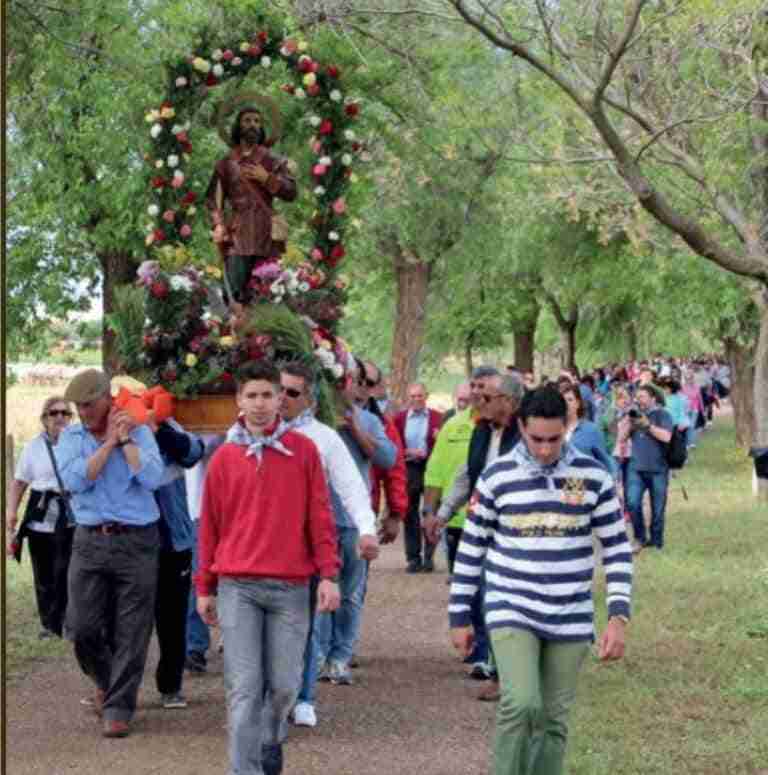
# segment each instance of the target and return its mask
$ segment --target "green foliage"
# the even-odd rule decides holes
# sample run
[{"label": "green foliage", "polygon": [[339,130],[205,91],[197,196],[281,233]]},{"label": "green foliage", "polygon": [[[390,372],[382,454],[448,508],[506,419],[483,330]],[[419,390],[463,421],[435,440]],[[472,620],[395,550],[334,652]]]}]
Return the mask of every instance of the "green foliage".
[{"label": "green foliage", "polygon": [[121,356],[121,372],[128,373],[134,373],[140,370],[144,365],[141,359],[145,314],[145,294],[141,287],[127,285],[116,288],[114,295],[113,312],[106,316],[107,322],[116,339],[117,349]]}]

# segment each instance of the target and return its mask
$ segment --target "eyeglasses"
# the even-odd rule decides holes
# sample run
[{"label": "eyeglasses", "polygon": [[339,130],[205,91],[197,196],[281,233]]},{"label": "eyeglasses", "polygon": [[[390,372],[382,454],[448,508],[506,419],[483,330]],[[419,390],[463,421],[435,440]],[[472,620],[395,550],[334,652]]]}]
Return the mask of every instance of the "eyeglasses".
[{"label": "eyeglasses", "polygon": [[505,394],[499,394],[494,394],[490,395],[486,394],[482,394],[480,396],[485,403],[489,403],[495,399],[502,397],[506,397]]},{"label": "eyeglasses", "polygon": [[367,379],[362,380],[360,384],[366,386],[370,388],[376,387],[379,383],[379,381],[377,380],[373,380],[369,378],[365,378]]},{"label": "eyeglasses", "polygon": [[60,410],[50,410],[46,413],[48,417],[54,417],[59,416],[71,418],[73,413],[70,410],[62,409]]},{"label": "eyeglasses", "polygon": [[280,391],[283,394],[285,394],[291,398],[298,398],[302,395],[302,391],[294,388],[284,387],[286,386],[281,386]]}]

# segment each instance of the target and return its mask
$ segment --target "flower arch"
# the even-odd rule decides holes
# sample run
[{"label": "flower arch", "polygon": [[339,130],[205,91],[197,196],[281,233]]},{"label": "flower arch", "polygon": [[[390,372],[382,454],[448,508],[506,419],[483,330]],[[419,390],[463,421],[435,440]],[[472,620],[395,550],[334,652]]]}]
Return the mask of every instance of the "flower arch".
[{"label": "flower arch", "polygon": [[[361,104],[344,93],[340,68],[315,59],[306,42],[285,37],[267,25],[247,38],[234,38],[214,48],[203,45],[168,66],[169,76],[165,99],[146,113],[150,146],[144,158],[150,168],[147,176],[148,204],[145,243],[149,257],[140,268],[138,283],[147,291],[142,366],[150,382],[163,384],[178,395],[192,395],[218,382],[227,382],[240,362],[254,358],[314,354],[314,363],[329,380],[338,379],[346,368],[347,352],[334,333],[344,297],[344,285],[337,273],[346,254],[347,188],[354,179],[353,168],[362,147],[355,130]],[[272,302],[272,310],[259,303],[252,320],[229,321],[221,308],[211,308],[211,286],[222,276],[218,267],[196,261],[189,248],[193,233],[205,223],[198,208],[205,192],[193,180],[194,128],[192,118],[201,101],[224,82],[242,78],[256,70],[269,70],[280,60],[286,65],[290,80],[280,88],[292,99],[302,101],[311,133],[312,162],[302,183],[310,185],[315,209],[309,224],[311,243],[303,249],[294,248],[290,264],[276,261],[255,269],[251,282],[260,302]]]}]

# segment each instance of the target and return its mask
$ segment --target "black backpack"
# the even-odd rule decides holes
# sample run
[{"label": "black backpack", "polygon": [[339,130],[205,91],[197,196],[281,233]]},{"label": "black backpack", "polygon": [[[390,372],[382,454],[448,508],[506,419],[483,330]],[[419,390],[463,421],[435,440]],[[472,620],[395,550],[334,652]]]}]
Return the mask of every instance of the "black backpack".
[{"label": "black backpack", "polygon": [[678,470],[683,468],[687,460],[688,451],[685,431],[680,431],[678,427],[674,425],[670,440],[666,446],[666,460],[670,469],[674,470]]}]

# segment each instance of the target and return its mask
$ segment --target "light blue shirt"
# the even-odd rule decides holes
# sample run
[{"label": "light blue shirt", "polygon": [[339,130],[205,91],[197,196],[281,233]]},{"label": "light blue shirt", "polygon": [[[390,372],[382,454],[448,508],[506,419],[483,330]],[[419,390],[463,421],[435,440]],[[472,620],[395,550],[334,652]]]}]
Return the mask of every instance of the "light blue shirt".
[{"label": "light blue shirt", "polygon": [[72,506],[77,524],[89,526],[112,522],[141,526],[151,524],[159,519],[159,511],[153,493],[163,482],[165,467],[153,434],[147,426],[137,426],[129,434],[139,450],[140,469],[134,473],[129,466],[121,449],[113,449],[96,480],[89,480],[86,472],[88,460],[102,444],[80,423],[63,430],[54,451],[63,484],[72,495]]},{"label": "light blue shirt", "polygon": [[[370,466],[375,465],[381,468],[388,469],[395,465],[397,457],[397,448],[387,436],[383,425],[377,416],[356,406],[354,410],[358,424],[363,431],[374,438],[375,446],[373,455],[369,460],[365,455],[362,449],[350,431],[343,429],[339,430],[339,434],[347,447],[366,485],[366,489],[370,493]],[[357,525],[352,517],[345,508],[340,498],[333,488],[330,488],[331,503],[335,514],[337,526],[353,528]]]},{"label": "light blue shirt", "polygon": [[427,443],[429,416],[428,408],[420,412],[409,410],[406,418],[405,429],[405,436],[406,448],[411,449],[417,449],[426,452],[428,448]]}]

